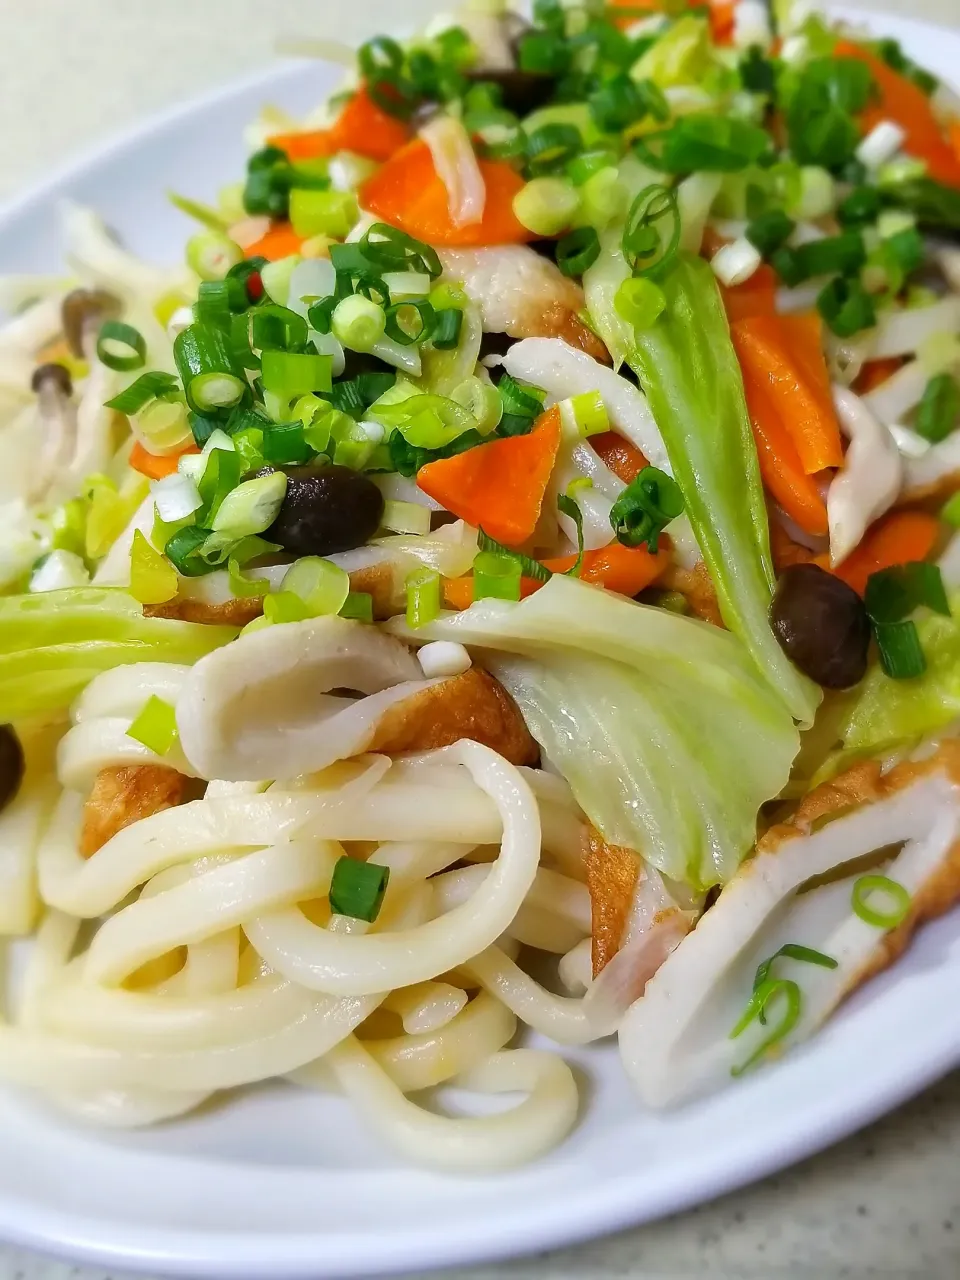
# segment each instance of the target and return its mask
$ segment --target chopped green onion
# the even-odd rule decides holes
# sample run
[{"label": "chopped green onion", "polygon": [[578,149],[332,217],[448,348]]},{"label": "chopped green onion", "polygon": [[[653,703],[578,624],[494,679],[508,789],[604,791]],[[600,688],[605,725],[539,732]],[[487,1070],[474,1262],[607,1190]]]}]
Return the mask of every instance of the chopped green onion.
[{"label": "chopped green onion", "polygon": [[495,429],[501,422],[503,415],[503,401],[497,387],[477,376],[471,376],[453,390],[450,397],[455,403],[463,407],[474,419],[478,430],[483,434],[487,434]]},{"label": "chopped green onion", "polygon": [[435,620],[440,613],[441,603],[441,581],[439,573],[435,570],[425,567],[408,574],[406,581],[406,619],[409,626],[416,629]]},{"label": "chopped green onion", "polygon": [[874,632],[879,650],[882,669],[891,679],[913,679],[923,674],[927,666],[915,623],[911,619],[896,623],[874,625]]},{"label": "chopped green onion", "polygon": [[[761,988],[768,979],[773,965],[778,958],[783,957],[812,964],[832,970],[838,968],[838,961],[832,957],[813,949],[795,943],[787,943],[770,957],[758,966],[753,985],[754,992]],[[760,1023],[765,1024],[767,1020],[762,1009],[758,1015]]]},{"label": "chopped green onion", "polygon": [[125,735],[139,742],[157,755],[164,756],[170,751],[177,739],[178,734],[174,706],[155,695],[151,695],[128,729]]},{"label": "chopped green onion", "polygon": [[[887,930],[897,927],[906,917],[910,909],[910,894],[904,886],[886,876],[878,874],[870,874],[859,877],[853,885],[851,901],[852,907],[856,915],[865,922],[875,927]],[[870,899],[875,894],[885,894],[890,904],[889,910],[879,910],[870,904]]]},{"label": "chopped green onion", "polygon": [[298,560],[287,570],[282,582],[282,591],[292,593],[303,601],[312,617],[339,614],[350,592],[349,576],[344,570],[325,559],[318,557],[305,557]]},{"label": "chopped green onion", "polygon": [[927,607],[945,616],[950,616],[950,609],[939,566],[928,562],[917,561],[903,564],[876,572],[868,578],[864,595],[865,608],[872,622],[880,624],[896,623],[905,620],[917,607]]},{"label": "chopped green onion", "polygon": [[174,339],[174,358],[183,383],[189,407],[201,414],[209,410],[234,407],[248,393],[247,383],[234,363],[223,331],[212,325],[202,325],[198,323],[187,327]]},{"label": "chopped green onion", "polygon": [[297,595],[287,590],[268,594],[264,597],[263,616],[269,624],[280,625],[304,621],[310,618],[311,614],[305,602]]},{"label": "chopped green onion", "polygon": [[598,129],[605,133],[615,133],[644,118],[650,113],[649,99],[644,90],[645,86],[637,83],[627,74],[619,74],[606,80],[590,95],[588,102],[592,118]]},{"label": "chopped green onion", "polygon": [[484,439],[478,430],[467,430],[446,445],[434,450],[416,446],[408,442],[400,431],[394,431],[390,436],[387,443],[391,468],[400,474],[409,477],[413,476],[425,465],[440,458],[451,457],[483,443]]},{"label": "chopped green onion", "polygon": [[212,231],[223,234],[230,225],[231,220],[217,212],[214,208],[168,190],[167,197],[172,205],[190,217],[206,226]]},{"label": "chopped green onion", "polygon": [[570,160],[567,166],[567,175],[576,186],[582,186],[593,176],[601,171],[617,167],[618,158],[615,152],[605,149],[587,150]]},{"label": "chopped green onion", "polygon": [[953,495],[940,510],[940,518],[956,528],[960,528],[960,492]]},{"label": "chopped green onion", "polygon": [[856,116],[866,107],[873,88],[873,80],[868,65],[854,58],[820,57],[807,62],[800,73],[792,73],[781,89],[781,97],[785,102],[785,121],[792,154],[802,164],[816,164],[835,171],[851,160],[861,139],[861,132]]},{"label": "chopped green onion", "polygon": [[[411,299],[390,305],[385,312],[385,333],[387,337],[403,345],[420,345],[430,339],[436,322],[436,315],[430,302],[425,299]],[[416,321],[412,316],[416,312]]]},{"label": "chopped green onion", "polygon": [[270,581],[265,578],[248,578],[241,572],[241,568],[235,556],[230,556],[227,561],[228,567],[228,579],[230,590],[235,597],[240,598],[263,597],[270,591]]},{"label": "chopped green onion", "polygon": [[576,217],[580,204],[580,193],[567,178],[540,176],[532,179],[518,192],[513,201],[513,211],[519,222],[535,235],[542,237],[554,236],[568,228]]},{"label": "chopped green onion", "polygon": [[848,230],[837,235],[808,243],[794,249],[782,249],[773,256],[773,265],[788,286],[793,287],[811,278],[836,272],[847,274],[856,272],[866,263],[867,255],[862,235],[858,231]]},{"label": "chopped green onion", "polygon": [[340,857],[335,865],[329,893],[330,909],[335,914],[371,922],[377,921],[391,873],[388,867],[360,861],[345,855]]},{"label": "chopped green onion", "polygon": [[730,1034],[731,1039],[738,1038],[755,1019],[765,1015],[768,1008],[777,997],[782,997],[784,1002],[783,1015],[778,1025],[745,1062],[731,1070],[731,1076],[739,1077],[789,1034],[799,1020],[802,1003],[800,988],[796,982],[782,979],[768,979],[754,991],[743,1015]]},{"label": "chopped green onion", "polygon": [[591,176],[580,189],[581,205],[577,220],[599,231],[625,216],[630,201],[628,186],[620,179],[617,167],[609,167]]},{"label": "chopped green onion", "polygon": [[840,202],[837,211],[837,217],[842,226],[851,227],[864,226],[874,222],[880,214],[882,207],[882,197],[875,187],[861,186],[856,188]]},{"label": "chopped green onion", "polygon": [[516,556],[484,551],[478,554],[473,564],[474,588],[474,601],[489,598],[519,601],[521,594],[521,564]]},{"label": "chopped green onion", "polygon": [[152,371],[141,375],[122,392],[105,403],[104,407],[112,409],[129,416],[138,413],[152,400],[178,394],[180,389],[177,379],[171,374],[158,371]]},{"label": "chopped green onion", "polygon": [[243,251],[237,243],[221,233],[209,232],[195,235],[187,241],[187,261],[192,270],[204,281],[222,281],[229,270],[243,260]]},{"label": "chopped green onion", "polygon": [[[642,160],[652,167],[674,174],[690,174],[696,172],[737,172],[761,161],[770,154],[771,142],[767,130],[731,116],[697,114],[680,118],[667,130],[635,139],[633,145]],[[661,142],[660,153],[651,151],[650,142]]]},{"label": "chopped green onion", "polygon": [[392,532],[422,535],[429,533],[431,522],[431,511],[421,504],[394,500],[386,500],[380,526]]},{"label": "chopped green onion", "polygon": [[204,449],[209,451],[205,459],[201,456],[200,460],[203,470],[197,481],[197,487],[203,504],[196,517],[198,524],[207,529],[212,528],[212,522],[225,498],[240,482],[241,460],[234,447],[226,448],[217,447],[217,433],[213,433]]},{"label": "chopped green onion", "polygon": [[286,307],[276,304],[268,304],[256,308],[252,313],[250,329],[252,346],[261,350],[297,351],[302,349],[307,340],[307,323],[302,316]]},{"label": "chopped green onion", "polygon": [[571,232],[558,242],[555,253],[558,267],[565,276],[572,277],[580,276],[598,260],[601,250],[599,236],[593,226],[586,226]]},{"label": "chopped green onion", "polygon": [[433,347],[437,350],[455,350],[459,345],[463,322],[463,312],[459,309],[452,307],[437,311],[435,303],[436,324],[431,339]]},{"label": "chopped green onion", "polygon": [[373,623],[373,597],[368,593],[350,591],[347,596],[339,612],[339,616],[348,619],[357,620],[364,623]]},{"label": "chopped green onion", "polygon": [[585,438],[608,431],[610,427],[609,417],[601,393],[596,391],[583,393],[571,397],[568,403],[580,435]]},{"label": "chopped green onion", "polygon": [[392,373],[370,373],[361,374],[351,380],[336,382],[324,397],[335,408],[360,421],[366,414],[367,410],[385,395],[396,384],[396,375]]},{"label": "chopped green onion", "polygon": [[552,575],[552,571],[539,561],[507,547],[488,535],[481,527],[478,531],[478,548],[480,552],[513,559],[519,567],[519,571],[522,575],[538,581],[547,581]]},{"label": "chopped green onion", "polygon": [[551,123],[542,126],[527,136],[527,155],[528,165],[531,175],[535,177],[554,172],[565,167],[568,162],[582,151],[583,142],[580,130],[571,124]]},{"label": "chopped green onion", "polygon": [[497,387],[503,404],[504,414],[521,417],[532,421],[542,413],[545,394],[541,389],[518,383],[510,374],[504,374]]},{"label": "chopped green onion", "polygon": [[278,513],[286,492],[287,478],[283,472],[277,471],[241,483],[225,495],[213,516],[210,528],[215,532],[239,539],[251,534],[261,533],[272,524]]},{"label": "chopped green onion", "polygon": [[524,33],[519,40],[517,48],[519,67],[520,71],[553,76],[561,75],[567,68],[570,57],[570,50],[564,37],[554,32],[532,30]]},{"label": "chopped green onion", "polygon": [[[364,234],[357,246],[342,246],[341,248],[356,248],[364,261],[377,267],[382,271],[409,271],[424,272],[432,279],[437,279],[442,273],[442,265],[434,248],[385,223],[374,223]],[[339,264],[340,258],[331,251],[331,258],[337,271],[342,270]]]},{"label": "chopped green onion", "polygon": [[[621,244],[623,255],[636,276],[653,275],[667,267],[676,254],[680,242],[681,224],[676,191],[659,184],[651,184],[644,188],[634,200],[628,213]],[[662,221],[666,225],[665,235],[657,224]]]},{"label": "chopped green onion", "polygon": [[344,240],[360,216],[355,195],[348,191],[314,190],[295,187],[290,191],[289,204],[289,216],[295,232],[304,240],[320,234]]},{"label": "chopped green onion", "polygon": [[834,334],[840,337],[849,337],[876,324],[876,313],[872,299],[858,279],[848,279],[838,276],[826,285],[817,297],[817,309]]},{"label": "chopped green onion", "polygon": [[387,326],[387,317],[383,308],[371,300],[358,295],[354,295],[339,301],[331,317],[331,331],[344,347],[361,352],[370,351],[384,334]]},{"label": "chopped green onion", "polygon": [[158,604],[166,602],[176,596],[178,589],[177,573],[170,563],[151,546],[141,531],[136,530],[131,547],[130,593],[140,604]]},{"label": "chopped green onion", "polygon": [[764,57],[758,45],[751,45],[744,56],[740,60],[738,68],[743,88],[752,93],[770,95],[774,93],[776,82],[774,64]]},{"label": "chopped green onion", "polygon": [[197,322],[204,326],[213,325],[223,328],[232,327],[233,313],[245,311],[248,306],[245,289],[236,278],[225,279],[210,281],[202,281],[199,287],[197,301],[194,307],[194,315]]},{"label": "chopped green onion", "polygon": [[574,565],[566,572],[568,576],[580,577],[584,555],[583,515],[579,505],[568,493],[560,493],[557,499],[557,503],[559,511],[574,522],[577,536],[577,555]]},{"label": "chopped green onion", "polygon": [[293,422],[273,424],[264,430],[262,444],[263,457],[266,463],[277,466],[294,465],[301,465],[309,461],[315,451],[306,439],[305,429],[301,421]]},{"label": "chopped green onion", "polygon": [[310,353],[296,353],[287,351],[265,350],[262,356],[262,379],[264,389],[289,402],[302,396],[316,392],[329,392],[332,387],[332,357]]},{"label": "chopped green onion", "polygon": [[661,288],[652,279],[642,276],[626,278],[618,288],[614,298],[614,305],[618,315],[639,330],[650,329],[666,308],[666,298]]},{"label": "chopped green onion", "polygon": [[660,534],[668,523],[682,514],[684,510],[683,495],[675,480],[658,468],[646,466],[624,490],[611,509],[610,521],[619,542],[632,548],[646,543],[652,554],[656,552]]},{"label": "chopped green onion", "polygon": [[914,426],[916,431],[927,440],[937,442],[947,437],[957,426],[960,419],[960,386],[955,378],[946,372],[931,379],[927,384],[916,415]]},{"label": "chopped green onion", "polygon": [[782,246],[795,229],[795,222],[780,209],[772,209],[751,221],[746,230],[746,237],[764,257],[768,257]]},{"label": "chopped green onion", "polygon": [[101,363],[111,370],[122,372],[132,371],[142,367],[146,359],[146,343],[141,333],[133,326],[120,321],[108,320],[100,327],[96,347],[97,357]]}]

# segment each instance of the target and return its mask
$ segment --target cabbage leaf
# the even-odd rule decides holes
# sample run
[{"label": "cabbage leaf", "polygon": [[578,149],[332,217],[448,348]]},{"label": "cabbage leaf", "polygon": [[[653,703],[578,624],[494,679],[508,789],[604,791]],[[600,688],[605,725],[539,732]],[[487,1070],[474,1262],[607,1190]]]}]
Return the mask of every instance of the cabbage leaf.
[{"label": "cabbage leaf", "polygon": [[727,631],[683,616],[633,603],[568,577],[556,575],[523,603],[485,600],[456,615],[446,615],[413,632],[397,619],[390,628],[414,640],[447,639],[496,651],[484,659],[512,693],[547,757],[567,778],[580,805],[607,842],[633,848],[666,875],[699,890],[728,880],[755,841],[758,807],[783,790],[800,738],[786,707],[760,675],[742,644]]},{"label": "cabbage leaf", "polygon": [[198,624],[144,616],[139,602],[119,588],[82,587],[0,598],[0,722],[9,722],[37,715],[62,712],[96,675],[115,666],[144,661],[190,663],[236,637],[239,628]]}]

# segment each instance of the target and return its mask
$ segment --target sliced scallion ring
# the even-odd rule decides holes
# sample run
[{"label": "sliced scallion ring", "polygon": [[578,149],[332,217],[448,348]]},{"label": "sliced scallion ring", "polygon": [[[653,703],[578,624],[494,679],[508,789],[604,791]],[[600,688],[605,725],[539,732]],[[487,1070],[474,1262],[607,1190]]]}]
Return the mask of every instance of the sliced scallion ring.
[{"label": "sliced scallion ring", "polygon": [[146,342],[142,335],[135,327],[120,321],[109,320],[102,325],[98,335],[96,348],[97,356],[101,363],[112,370],[122,372],[132,371],[142,367],[146,360]]},{"label": "sliced scallion ring", "polygon": [[798,1022],[801,1013],[802,999],[800,988],[796,982],[783,979],[766,979],[754,992],[741,1018],[730,1033],[730,1040],[739,1037],[756,1018],[766,1018],[768,1008],[774,1001],[783,998],[783,1012],[778,1024],[743,1064],[731,1068],[731,1076],[739,1077],[786,1037]]},{"label": "sliced scallion ring", "polygon": [[[878,874],[860,876],[854,883],[851,898],[852,907],[856,915],[867,924],[886,930],[893,929],[903,921],[910,909],[910,894],[904,886],[886,876]],[[883,894],[891,905],[888,910],[878,909],[870,900],[876,894]]]}]

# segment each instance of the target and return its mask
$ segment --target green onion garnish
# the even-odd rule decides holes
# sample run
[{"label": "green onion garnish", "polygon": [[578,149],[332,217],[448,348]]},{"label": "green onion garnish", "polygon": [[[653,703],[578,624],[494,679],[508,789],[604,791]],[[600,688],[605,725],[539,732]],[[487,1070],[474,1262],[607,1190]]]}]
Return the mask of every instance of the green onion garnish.
[{"label": "green onion garnish", "polygon": [[666,299],[662,290],[651,278],[643,277],[630,277],[623,281],[615,294],[614,303],[618,315],[639,330],[648,329],[654,324],[666,308]]},{"label": "green onion garnish", "polygon": [[302,422],[290,422],[271,425],[263,431],[262,451],[265,462],[274,466],[301,465],[309,461],[315,452],[306,441],[304,433],[305,429]]},{"label": "green onion garnish", "polygon": [[267,595],[270,589],[270,581],[265,578],[248,578],[241,571],[241,567],[235,556],[229,556],[227,561],[228,567],[228,579],[230,590],[235,597],[240,598],[262,597]]},{"label": "green onion garnish", "polygon": [[331,251],[331,259],[336,270],[342,270],[340,262],[344,260],[343,254],[337,255],[335,249],[357,249],[368,268],[371,264],[383,271],[406,271],[426,273],[432,279],[437,279],[442,273],[442,265],[434,248],[385,223],[375,223],[365,232],[358,245],[333,247]]},{"label": "green onion garnish", "polygon": [[474,584],[474,601],[489,598],[519,601],[521,594],[521,565],[518,557],[511,554],[503,554],[492,551],[481,551],[474,560],[473,570]]},{"label": "green onion garnish", "polygon": [[584,554],[583,516],[579,504],[567,493],[560,493],[557,499],[558,510],[575,523],[577,538],[577,555],[574,565],[565,572],[567,576],[579,577],[582,569]]},{"label": "green onion garnish", "polygon": [[[805,947],[799,944],[787,943],[770,957],[758,966],[753,985],[754,993],[768,980],[772,966],[777,959],[782,957],[813,964],[830,969],[837,969],[838,961],[832,957],[813,949]],[[763,1010],[758,1014],[760,1023],[765,1024],[766,1020]]]},{"label": "green onion garnish", "polygon": [[112,370],[122,372],[132,371],[142,367],[146,359],[146,342],[142,335],[135,327],[120,321],[109,320],[102,325],[97,338],[96,353],[101,363]]},{"label": "green onion garnish", "polygon": [[235,364],[224,332],[216,326],[196,323],[183,330],[174,340],[174,358],[184,386],[189,407],[202,414],[210,410],[231,408],[248,394],[248,386],[239,366]]},{"label": "green onion garnish", "polygon": [[862,235],[858,231],[848,230],[837,235],[808,243],[793,249],[781,250],[773,255],[773,265],[788,286],[793,287],[813,277],[835,273],[854,274],[866,263],[867,255]]},{"label": "green onion garnish", "polygon": [[311,616],[335,615],[340,613],[350,593],[349,576],[343,569],[320,557],[304,557],[295,562],[287,571],[281,584],[283,592],[292,592],[305,603]]},{"label": "green onion garnish", "polygon": [[275,304],[267,304],[252,310],[250,323],[251,345],[255,348],[262,350],[299,351],[303,348],[307,340],[307,323],[303,317],[288,308]]},{"label": "green onion garnish", "polygon": [[214,526],[213,522],[225,498],[239,484],[242,465],[241,456],[233,449],[223,449],[215,448],[208,454],[203,472],[197,482],[197,487],[203,504],[196,516],[196,524],[211,530]]},{"label": "green onion garnish", "polygon": [[522,553],[514,551],[490,536],[481,527],[478,531],[478,548],[481,553],[489,553],[499,557],[514,559],[521,575],[539,581],[546,581],[552,576],[552,572],[542,563]]},{"label": "green onion garnish", "polygon": [[129,416],[138,413],[153,399],[164,399],[178,395],[180,390],[178,381],[173,375],[159,371],[151,371],[140,376],[122,392],[105,403],[105,407],[112,409]]},{"label": "green onion garnish", "polygon": [[[859,877],[853,885],[851,901],[853,910],[858,917],[870,925],[887,930],[897,927],[907,915],[910,909],[910,894],[904,886],[886,876],[878,874],[870,874]],[[876,894],[885,895],[890,904],[888,911],[880,909],[870,903],[870,898]]]},{"label": "green onion garnish", "polygon": [[897,623],[903,621],[918,607],[925,606],[945,616],[950,616],[950,609],[939,566],[933,563],[918,561],[895,566],[872,574],[867,581],[864,597],[865,607],[872,622],[879,624]]},{"label": "green onion garnish", "polygon": [[858,278],[848,279],[838,276],[828,283],[819,294],[817,300],[817,309],[832,331],[839,337],[849,337],[876,324],[877,317],[873,301]]},{"label": "green onion garnish", "polygon": [[751,221],[746,230],[746,237],[764,257],[768,257],[782,246],[795,229],[795,222],[780,209],[771,209]]},{"label": "green onion garnish", "polygon": [[955,528],[960,528],[960,492],[954,494],[944,505],[940,511],[940,518]]},{"label": "green onion garnish", "polygon": [[463,312],[457,308],[450,307],[439,311],[435,311],[436,322],[431,339],[433,346],[436,350],[449,350],[456,349],[459,345],[463,322]]},{"label": "green onion garnish", "polygon": [[368,593],[350,591],[347,596],[339,612],[340,616],[366,623],[373,623],[373,597]]},{"label": "green onion garnish", "polygon": [[390,876],[390,871],[388,867],[360,861],[348,856],[341,856],[335,866],[329,892],[330,910],[335,914],[363,920],[372,923],[378,918]]},{"label": "green onion garnish", "polygon": [[752,93],[771,95],[774,93],[776,82],[774,64],[763,55],[758,46],[752,44],[740,61],[738,68],[743,88]]},{"label": "green onion garnish", "polygon": [[309,189],[294,186],[289,196],[289,211],[290,219],[296,233],[305,239],[320,235],[338,238],[345,238],[356,222],[359,215],[356,199],[352,192]]},{"label": "green onion garnish", "polygon": [[287,351],[267,350],[262,353],[262,378],[264,390],[288,401],[317,392],[329,392],[332,387],[332,357],[305,352],[297,353]]},{"label": "green onion garnish", "polygon": [[646,466],[624,490],[611,509],[610,521],[619,542],[626,546],[635,547],[645,543],[652,554],[656,552],[660,535],[666,525],[683,513],[685,504],[682,493],[675,480],[658,468]]},{"label": "green onion garnish", "polygon": [[960,386],[955,378],[946,372],[933,378],[927,383],[914,423],[915,430],[926,439],[935,442],[942,440],[954,430],[960,421]]},{"label": "green onion garnish", "polygon": [[389,306],[385,312],[385,330],[386,336],[403,345],[420,345],[429,340],[436,326],[436,314],[430,302],[425,299],[409,299]]},{"label": "green onion garnish", "polygon": [[[634,200],[628,213],[621,243],[624,256],[636,276],[651,275],[665,268],[676,254],[680,242],[681,224],[676,191],[659,184],[651,184],[643,189]],[[659,222],[664,222],[665,233],[660,230]]]},{"label": "green onion garnish", "polygon": [[874,624],[874,632],[879,650],[882,668],[887,676],[893,679],[911,679],[922,675],[926,668],[926,661],[915,624],[911,619],[900,623]]},{"label": "green onion garnish", "polygon": [[796,982],[782,979],[767,979],[754,991],[742,1016],[730,1034],[730,1040],[739,1037],[756,1018],[765,1017],[768,1007],[780,996],[784,1001],[783,1015],[778,1025],[745,1062],[731,1069],[731,1076],[739,1077],[791,1032],[799,1020],[802,1004],[801,990]]},{"label": "green onion garnish", "polygon": [[130,555],[130,593],[140,604],[155,604],[167,602],[176,596],[178,589],[177,575],[170,563],[152,546],[138,529],[134,535]]},{"label": "green onion garnish", "polygon": [[519,39],[517,50],[520,71],[555,76],[562,75],[569,65],[571,50],[564,36],[555,32],[534,30],[527,32]]},{"label": "green onion garnish", "polygon": [[565,276],[572,277],[581,276],[600,256],[601,248],[597,232],[591,225],[574,230],[561,239],[557,244],[555,254],[558,267]]},{"label": "green onion garnish", "polygon": [[575,157],[568,163],[566,171],[569,178],[578,187],[587,182],[590,177],[606,168],[615,167],[619,161],[615,152],[605,149],[594,149],[586,151]]},{"label": "green onion garnish", "polygon": [[563,167],[582,150],[583,143],[580,131],[572,124],[553,123],[544,125],[527,136],[527,150],[528,168],[533,177],[555,172]]},{"label": "green onion garnish", "polygon": [[127,736],[139,742],[159,756],[164,756],[171,750],[177,738],[177,726],[174,706],[153,694],[145,704],[126,732]]},{"label": "green onion garnish", "polygon": [[[634,140],[633,146],[643,160],[652,167],[674,174],[693,173],[699,171],[722,172],[738,172],[764,159],[770,154],[771,140],[765,129],[734,117],[696,114],[678,119],[669,129]],[[660,144],[659,152],[651,150],[651,143]]]},{"label": "green onion garnish", "polygon": [[409,574],[406,580],[406,619],[409,626],[415,629],[432,622],[439,614],[441,606],[441,582],[439,573],[433,569],[422,568]]},{"label": "green onion garnish", "polygon": [[863,226],[874,222],[880,213],[883,203],[879,192],[875,187],[861,186],[856,188],[840,202],[837,211],[837,217],[842,226],[851,227]]}]

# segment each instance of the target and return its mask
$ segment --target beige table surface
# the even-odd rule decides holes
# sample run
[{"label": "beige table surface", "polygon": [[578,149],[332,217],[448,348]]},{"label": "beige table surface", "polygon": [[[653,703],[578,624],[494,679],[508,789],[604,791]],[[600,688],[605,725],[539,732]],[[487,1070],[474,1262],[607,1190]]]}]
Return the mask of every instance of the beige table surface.
[{"label": "beige table surface", "polygon": [[[915,1277],[919,1280],[957,1280],[960,1275],[960,1072],[866,1131],[788,1172],[685,1215],[580,1247],[497,1267],[445,1273],[441,1280],[613,1280],[673,1280],[696,1277],[827,1280],[837,1277]],[[151,112],[262,65],[279,33],[329,31],[334,14],[338,38],[352,41],[396,23],[398,12],[409,23],[445,6],[428,0],[0,0],[0,199],[10,195],[77,150]],[[0,1280],[118,1280],[100,1271],[80,1269],[0,1246]],[[872,7],[960,26],[960,0],[872,0]]]}]

